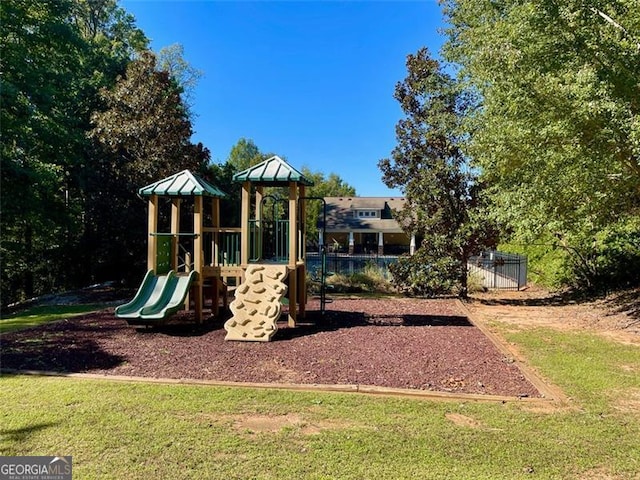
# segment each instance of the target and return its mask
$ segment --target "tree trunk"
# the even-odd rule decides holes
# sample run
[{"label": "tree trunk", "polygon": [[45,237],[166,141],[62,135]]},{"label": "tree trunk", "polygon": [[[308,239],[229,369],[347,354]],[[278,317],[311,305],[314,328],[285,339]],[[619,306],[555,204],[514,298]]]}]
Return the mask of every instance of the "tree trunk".
[{"label": "tree trunk", "polygon": [[467,263],[468,257],[467,253],[463,251],[461,255],[460,264],[459,280],[460,284],[460,288],[459,297],[464,299],[468,298],[468,280]]},{"label": "tree trunk", "polygon": [[[31,226],[27,225],[24,233],[25,257],[28,265],[33,265],[33,230]],[[27,268],[24,272],[23,277],[23,288],[26,298],[32,298],[34,294],[34,282],[33,271],[31,268]]]}]

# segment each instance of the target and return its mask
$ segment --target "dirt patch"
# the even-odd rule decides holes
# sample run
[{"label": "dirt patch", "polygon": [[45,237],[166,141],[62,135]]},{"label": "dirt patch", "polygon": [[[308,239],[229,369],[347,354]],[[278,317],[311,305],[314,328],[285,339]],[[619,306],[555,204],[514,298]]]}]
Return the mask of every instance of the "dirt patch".
[{"label": "dirt patch", "polygon": [[495,291],[472,295],[467,305],[471,312],[486,321],[496,321],[502,323],[513,330],[542,327],[568,331],[588,331],[597,333],[617,342],[632,345],[640,345],[640,289],[634,289],[599,298],[573,298],[567,294],[550,292],[539,288],[531,288],[524,291]]},{"label": "dirt patch", "polygon": [[131,298],[135,293],[135,289],[125,288],[114,282],[107,282],[105,283],[92,285],[84,288],[70,291],[49,294],[10,305],[3,309],[3,313],[8,314],[20,311],[30,307],[39,306],[68,305],[91,304],[118,305]]},{"label": "dirt patch", "polygon": [[636,414],[634,415],[640,414],[640,389],[632,389],[625,391],[621,392],[617,392],[616,398],[616,402],[613,407],[624,413]]},{"label": "dirt patch", "polygon": [[484,428],[482,424],[476,420],[470,417],[461,414],[455,413],[447,413],[445,416],[446,418],[456,425],[459,426],[475,429],[479,429]]},{"label": "dirt patch", "polygon": [[295,414],[289,414],[285,415],[274,416],[264,415],[258,415],[236,416],[232,418],[233,422],[233,428],[242,433],[247,433],[278,432],[287,427],[298,427],[303,424],[301,417]]},{"label": "dirt patch", "polygon": [[[579,473],[579,478],[583,480],[624,480],[628,478],[612,474],[607,467],[598,467],[593,469],[582,472]],[[640,478],[638,475],[634,478]]]},{"label": "dirt patch", "polygon": [[349,424],[339,424],[338,422],[318,421],[309,421],[297,414],[290,413],[283,415],[236,415],[228,417],[224,420],[230,421],[234,430],[240,433],[247,434],[272,433],[278,433],[286,429],[294,429],[301,434],[305,436],[316,435],[326,430],[333,430],[347,428],[351,428],[355,425]]},{"label": "dirt patch", "polygon": [[109,375],[239,382],[373,386],[442,392],[484,394],[520,397],[541,397],[540,393],[525,377],[516,363],[505,357],[485,335],[468,320],[455,300],[337,298],[325,315],[320,315],[318,302],[309,302],[306,323],[291,329],[282,321],[272,342],[262,343],[226,342],[222,318],[201,327],[186,322],[193,318],[190,312],[179,313],[166,326],[149,329],[136,329],[114,317],[112,309],[28,330],[7,334],[2,337],[2,368],[13,369],[95,373]]}]

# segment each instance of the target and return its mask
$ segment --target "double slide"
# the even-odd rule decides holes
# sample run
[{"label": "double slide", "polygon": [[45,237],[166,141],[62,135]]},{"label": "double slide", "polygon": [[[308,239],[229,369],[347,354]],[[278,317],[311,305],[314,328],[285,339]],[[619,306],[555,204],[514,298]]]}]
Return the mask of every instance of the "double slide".
[{"label": "double slide", "polygon": [[130,325],[147,325],[162,322],[182,308],[190,287],[196,276],[196,272],[191,272],[187,274],[178,274],[172,270],[163,275],[155,275],[154,270],[149,270],[145,276],[142,283],[135,296],[129,303],[120,306],[115,309],[116,317],[125,319]]}]

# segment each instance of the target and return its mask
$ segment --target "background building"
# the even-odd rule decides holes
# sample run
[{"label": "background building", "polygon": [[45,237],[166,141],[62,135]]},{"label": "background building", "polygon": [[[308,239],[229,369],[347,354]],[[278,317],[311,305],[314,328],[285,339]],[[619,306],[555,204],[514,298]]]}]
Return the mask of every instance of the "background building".
[{"label": "background building", "polygon": [[[324,231],[325,238],[322,238],[323,232],[323,222],[322,213],[319,219],[319,243],[326,245],[329,251],[341,253],[360,254],[397,255],[411,251],[412,239],[405,234],[399,224],[393,217],[392,211],[402,209],[406,200],[401,197],[390,198],[386,197],[325,197],[327,207],[326,216],[326,223]],[[413,244],[415,248],[415,238]]]}]

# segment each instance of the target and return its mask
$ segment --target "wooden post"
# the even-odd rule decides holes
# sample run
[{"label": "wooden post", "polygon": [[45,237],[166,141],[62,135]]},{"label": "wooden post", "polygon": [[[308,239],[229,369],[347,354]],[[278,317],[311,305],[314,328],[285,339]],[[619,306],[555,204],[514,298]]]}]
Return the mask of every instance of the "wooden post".
[{"label": "wooden post", "polygon": [[249,257],[249,221],[250,199],[250,183],[247,181],[242,183],[241,224],[241,264],[242,268],[247,268]]},{"label": "wooden post", "polygon": [[306,280],[306,267],[303,261],[298,267],[298,283],[299,281],[298,290],[298,297],[299,311],[300,317],[304,319],[306,315],[306,303],[307,299]]},{"label": "wooden post", "polygon": [[194,297],[196,321],[201,324],[203,320],[203,300],[202,289],[203,283],[202,279],[204,250],[203,252],[203,196],[196,196],[194,200],[194,216],[193,220],[195,237],[194,240],[194,269],[197,273],[194,288]]},{"label": "wooden post", "polygon": [[299,194],[301,198],[299,200],[299,214],[300,218],[298,219],[299,223],[299,246],[298,259],[304,261],[306,254],[306,201],[304,198],[306,195],[306,189],[305,185],[300,184],[299,187]]},{"label": "wooden post", "polygon": [[148,248],[147,269],[156,271],[157,249],[157,236],[154,234],[157,233],[158,215],[158,196],[154,194],[149,197],[148,218]]},{"label": "wooden post", "polygon": [[298,285],[297,276],[297,267],[292,267],[288,266],[289,271],[288,276],[288,298],[289,302],[288,325],[290,327],[295,327],[297,318],[297,298],[298,294],[297,289]]},{"label": "wooden post", "polygon": [[[212,278],[212,302],[211,311],[212,315],[217,317],[219,314],[219,296],[222,285],[222,281],[217,275]],[[211,199],[212,217],[212,226],[216,229],[220,229],[220,217],[219,198],[215,197]],[[212,235],[212,257],[211,266],[219,265],[217,259],[218,255],[220,238],[220,231],[214,231]]]},{"label": "wooden post", "polygon": [[172,239],[171,260],[171,269],[177,272],[179,251],[178,250],[179,241],[178,234],[180,230],[180,213],[181,199],[177,197],[172,198],[171,215],[171,232],[173,235]]},{"label": "wooden post", "polygon": [[298,256],[297,247],[298,232],[297,225],[297,184],[294,182],[289,182],[289,247],[288,251],[289,287],[289,307],[288,324],[291,328],[296,326],[297,312],[297,302],[298,294],[297,289],[298,285],[297,274],[297,260]]},{"label": "wooden post", "polygon": [[298,294],[298,300],[300,317],[305,318],[306,312],[306,297],[307,295],[306,282],[306,201],[304,198],[306,195],[306,186],[301,184],[299,187],[299,193],[301,198],[299,208],[299,232],[300,230],[299,253],[298,258],[300,262],[298,276],[299,281]]},{"label": "wooden post", "polygon": [[[254,245],[258,257],[260,261],[264,260],[263,239],[262,204],[264,197],[264,186],[256,186],[255,197],[255,216],[254,231],[253,235]],[[252,258],[256,258],[255,254]]]},{"label": "wooden post", "polygon": [[256,188],[255,201],[255,209],[256,207],[255,215],[255,219],[259,222],[262,218],[262,203],[264,196],[264,187],[262,186],[257,186]]},{"label": "wooden post", "polygon": [[295,267],[298,258],[297,243],[298,238],[297,217],[297,187],[295,182],[289,182],[289,238],[288,261],[289,267]]},{"label": "wooden post", "polygon": [[220,207],[219,203],[220,198],[214,197],[211,199],[212,215],[212,226],[218,228],[220,227]]},{"label": "wooden post", "polygon": [[[219,263],[218,260],[220,240],[221,235],[219,230],[214,230],[212,234],[212,254],[211,265],[216,267]],[[211,201],[212,213],[212,227],[215,229],[220,229],[220,207],[219,198],[214,197]]]},{"label": "wooden post", "polygon": [[[185,273],[189,273],[192,269],[192,260],[191,253],[186,251],[185,256],[185,261],[184,259],[185,267]],[[190,308],[191,291],[190,291],[186,294],[183,306],[185,310],[189,310]]]}]

